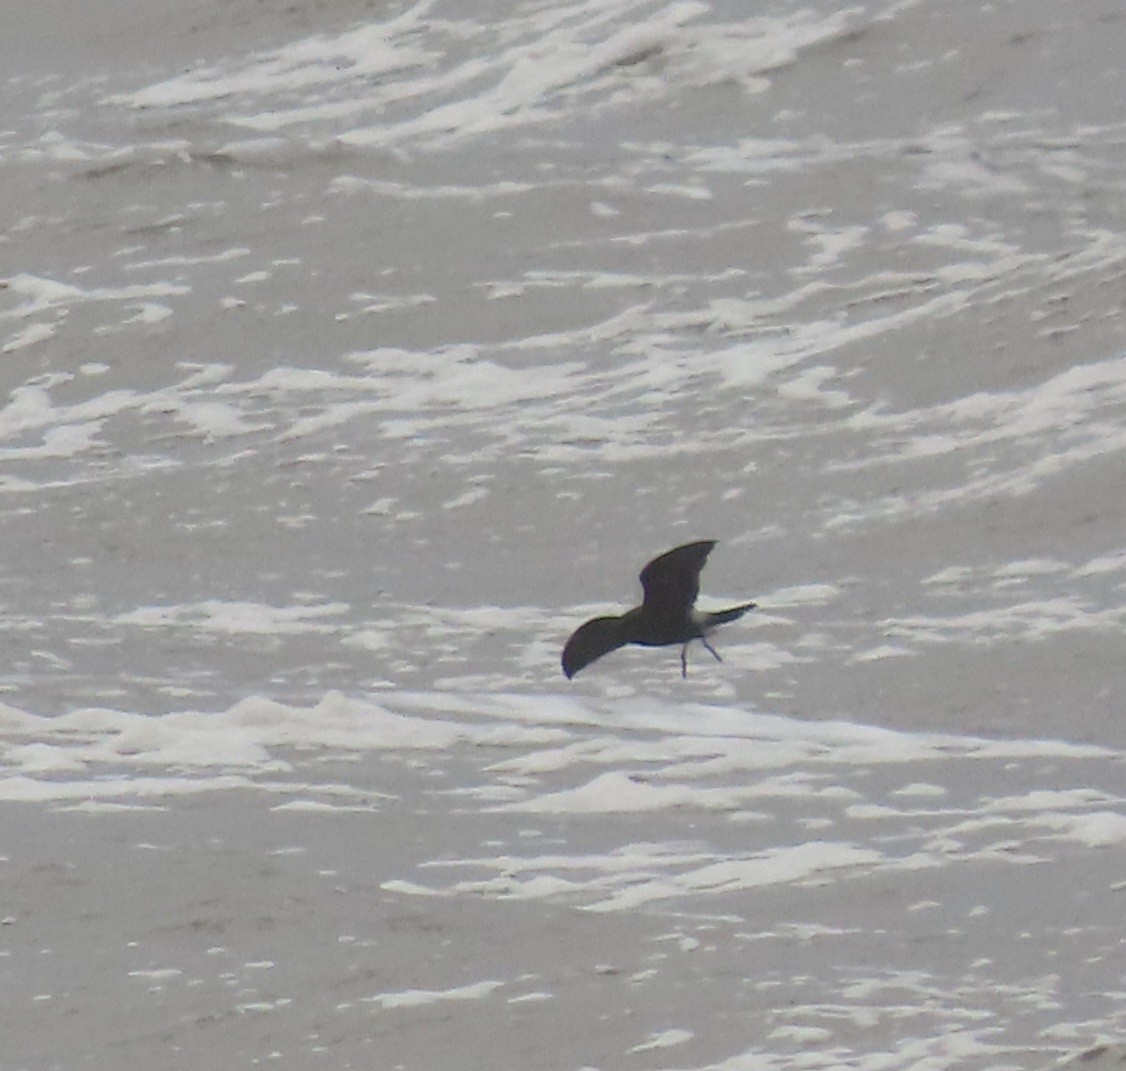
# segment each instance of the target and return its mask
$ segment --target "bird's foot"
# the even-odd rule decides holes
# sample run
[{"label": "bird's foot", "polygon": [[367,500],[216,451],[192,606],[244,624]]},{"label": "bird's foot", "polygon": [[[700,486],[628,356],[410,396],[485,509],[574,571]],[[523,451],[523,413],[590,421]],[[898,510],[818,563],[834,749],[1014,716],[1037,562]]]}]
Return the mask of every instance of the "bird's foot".
[{"label": "bird's foot", "polygon": [[689,645],[687,642],[682,645],[681,657],[682,679],[686,679],[687,675],[687,654]]}]

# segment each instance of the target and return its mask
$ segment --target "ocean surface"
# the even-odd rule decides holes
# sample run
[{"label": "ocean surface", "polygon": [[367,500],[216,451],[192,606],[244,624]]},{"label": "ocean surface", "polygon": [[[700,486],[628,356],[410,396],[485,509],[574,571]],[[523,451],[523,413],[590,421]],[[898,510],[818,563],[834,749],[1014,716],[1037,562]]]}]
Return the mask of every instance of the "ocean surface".
[{"label": "ocean surface", "polygon": [[[44,0],[4,10],[0,71],[0,1071],[281,1068],[428,1071],[1035,1071],[1078,1060],[1087,1071],[1126,1068],[1126,13],[1120,0],[1001,0],[490,2]],[[623,649],[565,681],[558,653],[583,619],[636,603],[643,563],[678,542],[718,539],[702,581],[708,606],[756,598],[761,609],[716,633],[722,664],[695,645],[683,680],[677,649]]]}]

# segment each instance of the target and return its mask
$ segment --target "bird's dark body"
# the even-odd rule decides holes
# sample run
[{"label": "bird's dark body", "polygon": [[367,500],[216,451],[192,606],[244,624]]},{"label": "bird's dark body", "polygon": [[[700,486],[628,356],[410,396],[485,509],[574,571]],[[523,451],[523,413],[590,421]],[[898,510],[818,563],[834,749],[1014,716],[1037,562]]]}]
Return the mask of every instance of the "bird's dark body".
[{"label": "bird's dark body", "polygon": [[645,614],[643,607],[638,607],[619,617],[623,634],[629,637],[627,642],[644,646],[662,646],[685,642],[699,635],[699,631],[687,615],[678,615],[655,621]]},{"label": "bird's dark body", "polygon": [[571,636],[563,651],[562,664],[565,675],[569,678],[596,659],[626,644],[655,647],[682,644],[682,675],[687,671],[686,653],[688,643],[699,638],[718,660],[718,655],[706,640],[709,632],[719,625],[736,619],[756,604],[749,603],[716,612],[698,612],[693,607],[699,591],[699,574],[716,542],[708,540],[677,547],[648,563],[639,575],[644,593],[643,604],[619,616],[605,616],[589,620]]}]

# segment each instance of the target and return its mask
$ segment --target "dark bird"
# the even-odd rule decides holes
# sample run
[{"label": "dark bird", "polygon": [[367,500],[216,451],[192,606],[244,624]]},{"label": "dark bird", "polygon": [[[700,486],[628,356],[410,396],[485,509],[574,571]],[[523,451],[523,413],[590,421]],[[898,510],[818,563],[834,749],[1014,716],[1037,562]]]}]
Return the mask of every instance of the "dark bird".
[{"label": "dark bird", "polygon": [[699,590],[700,574],[716,540],[705,540],[677,547],[650,561],[639,574],[644,595],[642,604],[619,616],[603,616],[588,621],[570,636],[562,653],[562,669],[568,679],[599,658],[626,644],[649,646],[681,645],[682,678],[687,676],[687,651],[691,640],[699,639],[717,661],[723,661],[706,637],[718,626],[737,619],[757,604],[751,602],[716,612],[698,611],[694,606]]}]

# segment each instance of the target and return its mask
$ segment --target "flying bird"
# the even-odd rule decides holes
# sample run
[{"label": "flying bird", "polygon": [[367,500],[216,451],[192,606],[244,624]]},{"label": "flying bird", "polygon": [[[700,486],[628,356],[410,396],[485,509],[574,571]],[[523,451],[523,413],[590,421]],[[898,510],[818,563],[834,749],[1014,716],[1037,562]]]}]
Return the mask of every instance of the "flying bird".
[{"label": "flying bird", "polygon": [[718,626],[737,619],[757,604],[750,602],[718,612],[698,611],[694,605],[699,592],[699,576],[716,541],[704,540],[677,547],[650,561],[639,574],[644,595],[642,604],[619,616],[601,616],[588,621],[571,635],[562,652],[562,669],[568,679],[599,658],[624,645],[661,646],[680,644],[682,677],[687,677],[687,651],[692,640],[699,639],[717,661],[723,661],[706,637]]}]

